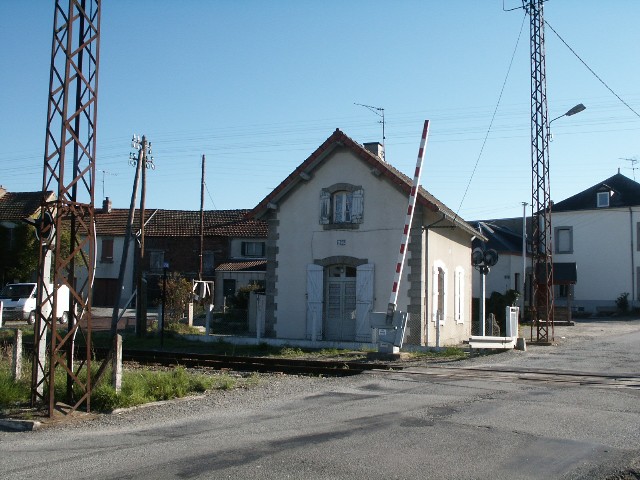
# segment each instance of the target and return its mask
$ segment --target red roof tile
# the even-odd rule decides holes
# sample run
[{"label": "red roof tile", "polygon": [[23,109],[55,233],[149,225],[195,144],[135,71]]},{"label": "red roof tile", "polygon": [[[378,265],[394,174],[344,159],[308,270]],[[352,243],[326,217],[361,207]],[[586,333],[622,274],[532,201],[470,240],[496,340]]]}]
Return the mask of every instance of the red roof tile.
[{"label": "red roof tile", "polygon": [[[247,215],[251,218],[260,218],[267,210],[270,203],[276,202],[286,194],[297,182],[302,181],[301,174],[309,173],[321,163],[334,149],[342,146],[347,148],[356,156],[376,170],[385,178],[408,195],[412,189],[413,180],[353,140],[337,128],[333,134],[287,177]],[[450,221],[456,224],[471,234],[477,235],[478,233],[475,229],[423,188],[421,186],[418,191],[417,202],[430,210],[441,213]]]},{"label": "red roof tile", "polygon": [[[213,236],[263,238],[267,237],[267,226],[265,222],[246,218],[247,210],[209,210],[204,212],[204,236],[209,237]],[[148,209],[145,212],[146,223],[145,228],[145,236],[152,237],[191,237],[200,235],[200,211]],[[95,214],[96,230],[97,235],[124,236],[128,219],[129,209],[113,209],[109,214],[97,210]],[[133,224],[134,232],[139,229],[139,210],[136,210]]]},{"label": "red roof tile", "polygon": [[[25,218],[31,217],[38,212],[43,199],[43,195],[41,191],[35,192],[7,192],[0,197],[0,220],[7,221],[20,221]],[[52,196],[51,191],[46,194],[48,198]]]},{"label": "red roof tile", "polygon": [[215,270],[218,271],[266,271],[266,260],[256,260],[252,261],[241,261],[224,263],[219,265]]}]

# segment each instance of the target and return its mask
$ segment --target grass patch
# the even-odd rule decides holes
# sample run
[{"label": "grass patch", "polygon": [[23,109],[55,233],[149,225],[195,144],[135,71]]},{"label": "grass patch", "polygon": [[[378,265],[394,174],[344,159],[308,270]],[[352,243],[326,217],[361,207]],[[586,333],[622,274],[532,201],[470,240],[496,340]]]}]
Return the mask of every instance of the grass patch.
[{"label": "grass patch", "polygon": [[[155,370],[143,368],[123,371],[122,390],[118,394],[110,383],[110,371],[105,372],[100,382],[93,386],[91,400],[91,410],[98,412],[109,412],[115,409],[137,406],[147,403],[184,397],[212,390],[230,390],[238,388],[249,388],[257,385],[261,378],[256,374],[244,377],[216,373],[208,374],[191,372],[182,367],[165,370]],[[12,378],[10,359],[5,348],[0,354],[0,409],[5,414],[9,414],[29,405],[31,392],[31,361],[23,359],[23,378],[17,381]],[[58,368],[55,374],[55,399],[66,399],[66,376],[63,368]],[[92,365],[92,375],[96,374],[101,362],[94,361]],[[81,381],[86,381],[86,368],[80,375]],[[76,390],[75,395],[79,398],[80,392]]]},{"label": "grass patch", "polygon": [[409,355],[410,357],[415,359],[426,358],[446,358],[452,360],[456,360],[460,359],[467,358],[467,352],[463,349],[459,347],[445,347],[438,350],[430,350],[422,352],[410,352]]},{"label": "grass patch", "polygon": [[111,411],[118,408],[126,408],[152,402],[174,399],[204,392],[211,389],[229,390],[237,387],[238,380],[226,374],[213,376],[201,374],[194,374],[187,372],[182,366],[168,371],[157,371],[141,370],[124,372],[121,392],[117,394],[108,381],[103,381],[92,390],[92,409],[100,411]]}]

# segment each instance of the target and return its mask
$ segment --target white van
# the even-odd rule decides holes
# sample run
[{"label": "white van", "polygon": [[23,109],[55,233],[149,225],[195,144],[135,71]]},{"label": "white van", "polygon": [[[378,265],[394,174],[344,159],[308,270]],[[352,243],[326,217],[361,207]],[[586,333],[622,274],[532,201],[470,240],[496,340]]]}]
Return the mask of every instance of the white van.
[{"label": "white van", "polygon": [[[3,304],[2,315],[2,321],[17,320],[25,320],[30,324],[35,323],[37,283],[15,283],[5,285],[0,292],[0,300]],[[69,318],[68,308],[69,308],[69,288],[63,285],[58,288],[57,314],[56,317],[60,323],[67,323]],[[50,290],[54,287],[50,285]]]}]

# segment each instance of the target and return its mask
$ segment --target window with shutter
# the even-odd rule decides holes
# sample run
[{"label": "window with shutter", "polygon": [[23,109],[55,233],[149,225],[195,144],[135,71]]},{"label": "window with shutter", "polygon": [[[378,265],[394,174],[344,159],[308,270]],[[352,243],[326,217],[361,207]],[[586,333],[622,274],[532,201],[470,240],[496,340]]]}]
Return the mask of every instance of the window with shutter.
[{"label": "window with shutter", "polygon": [[[328,188],[322,189],[320,196],[320,224],[329,226],[334,225],[334,228],[357,228],[355,225],[362,223],[364,210],[364,192],[361,187],[343,183],[334,185]],[[349,227],[346,225],[354,225]]]}]

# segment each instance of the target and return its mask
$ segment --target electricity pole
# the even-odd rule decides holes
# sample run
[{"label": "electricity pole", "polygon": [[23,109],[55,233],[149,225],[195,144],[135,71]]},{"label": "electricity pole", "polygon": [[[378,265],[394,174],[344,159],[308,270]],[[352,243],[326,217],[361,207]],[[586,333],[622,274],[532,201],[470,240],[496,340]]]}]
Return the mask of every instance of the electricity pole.
[{"label": "electricity pole", "polygon": [[[93,377],[91,371],[92,350],[91,339],[92,320],[91,315],[92,285],[94,274],[95,246],[94,235],[94,193],[99,56],[101,5],[100,0],[56,0],[54,10],[53,33],[43,175],[40,229],[40,255],[38,273],[34,346],[36,353],[33,358],[31,392],[31,405],[46,404],[50,418],[55,412],[55,373],[66,375],[67,399],[71,413],[84,404],[89,412]],[[79,330],[86,343],[82,355],[85,359],[79,366],[74,364],[74,341]],[[57,311],[60,302],[69,316],[66,334],[62,334],[57,327]],[[70,238],[68,249],[62,247],[62,231],[69,226]],[[69,289],[69,300],[64,300],[57,294],[63,286]],[[77,276],[77,270],[86,270],[86,276]],[[42,242],[46,235],[51,241]],[[46,226],[49,232],[42,230]]]},{"label": "electricity pole", "polygon": [[203,153],[202,158],[202,164],[201,187],[201,192],[200,215],[200,242],[199,265],[199,280],[202,280],[203,274],[203,265],[204,243],[204,202],[205,180],[205,156]]},{"label": "electricity pole", "polygon": [[[128,216],[123,248],[123,252],[120,265],[118,281],[118,289],[112,315],[111,331],[110,332],[112,340],[117,335],[117,324],[119,317],[119,310],[122,299],[122,291],[124,287],[124,279],[129,252],[129,246],[131,241],[135,210],[135,205],[142,164],[138,160],[137,154],[130,153],[129,158],[129,164],[136,167],[129,212]],[[136,148],[137,138],[134,133],[131,143],[132,148]]]},{"label": "electricity pole", "polygon": [[554,308],[551,209],[549,165],[549,126],[547,104],[543,6],[544,0],[523,0],[523,5],[530,17],[531,93],[531,142],[532,164],[532,261],[533,271],[532,320],[537,326],[537,342],[547,342],[554,339]]},{"label": "electricity pole", "polygon": [[139,224],[140,225],[137,261],[136,276],[137,291],[136,298],[136,333],[138,337],[143,336],[146,330],[146,281],[143,277],[144,259],[144,240],[145,218],[146,175],[146,169],[150,168],[154,169],[153,158],[151,154],[151,143],[147,141],[146,136],[141,137],[134,135],[132,141],[132,148],[137,149],[137,157],[133,154],[132,159],[141,172],[141,196],[140,201]]}]

